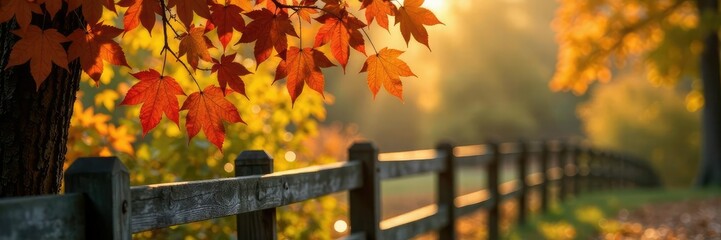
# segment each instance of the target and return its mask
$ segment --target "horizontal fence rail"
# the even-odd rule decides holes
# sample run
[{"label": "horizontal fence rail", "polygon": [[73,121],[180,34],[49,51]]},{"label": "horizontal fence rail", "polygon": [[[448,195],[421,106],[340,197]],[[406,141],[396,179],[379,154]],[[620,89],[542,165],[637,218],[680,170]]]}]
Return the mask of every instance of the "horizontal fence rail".
[{"label": "horizontal fence rail", "polygon": [[[245,151],[236,158],[236,177],[197,181],[167,183],[130,187],[127,168],[116,158],[85,158],[77,160],[66,173],[66,194],[61,195],[0,199],[0,239],[129,239],[133,233],[233,215],[237,216],[238,239],[276,239],[275,208],[339,192],[349,192],[350,234],[343,239],[406,239],[437,230],[440,239],[456,239],[456,219],[480,210],[487,210],[487,227],[489,239],[497,239],[499,235],[499,205],[504,201],[515,199],[519,201],[518,219],[520,224],[524,223],[528,214],[528,195],[532,190],[539,193],[541,211],[546,211],[552,199],[563,200],[567,197],[591,191],[635,187],[656,187],[660,185],[658,177],[647,162],[620,154],[599,151],[558,141],[541,141],[461,146],[444,143],[434,149],[380,154],[372,143],[359,143],[349,148],[349,161],[275,173],[271,172],[273,159],[262,151]],[[436,174],[436,203],[385,220],[381,219],[380,183],[385,180],[401,178],[420,174]],[[458,168],[479,167],[486,173],[486,185],[483,189],[463,195],[456,194]],[[501,182],[501,175],[514,172],[515,178]],[[549,189],[553,187],[558,189],[554,197]]]}]

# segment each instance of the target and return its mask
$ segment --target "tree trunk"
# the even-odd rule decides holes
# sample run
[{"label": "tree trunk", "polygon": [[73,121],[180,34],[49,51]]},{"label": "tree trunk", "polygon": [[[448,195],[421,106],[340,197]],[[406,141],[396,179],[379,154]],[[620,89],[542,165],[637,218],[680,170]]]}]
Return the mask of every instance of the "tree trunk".
[{"label": "tree trunk", "polygon": [[[706,37],[704,43],[705,47],[702,54],[700,64],[701,75],[703,86],[703,92],[705,100],[704,108],[702,114],[702,158],[697,183],[700,186],[721,186],[721,79],[719,49],[719,37],[717,31],[711,31]],[[709,11],[718,12],[718,0],[698,0],[698,8],[701,13]]]},{"label": "tree trunk", "polygon": [[[59,193],[63,171],[63,165],[65,160],[67,136],[75,98],[79,86],[80,68],[78,61],[74,61],[69,64],[69,71],[53,66],[53,71],[37,91],[27,63],[5,69],[12,47],[19,38],[9,31],[17,28],[14,21],[0,24],[0,197],[48,194]],[[54,19],[34,14],[33,24],[45,29],[54,28],[65,35],[80,27],[83,20],[78,18],[79,14],[69,13],[66,18],[64,9]]]}]

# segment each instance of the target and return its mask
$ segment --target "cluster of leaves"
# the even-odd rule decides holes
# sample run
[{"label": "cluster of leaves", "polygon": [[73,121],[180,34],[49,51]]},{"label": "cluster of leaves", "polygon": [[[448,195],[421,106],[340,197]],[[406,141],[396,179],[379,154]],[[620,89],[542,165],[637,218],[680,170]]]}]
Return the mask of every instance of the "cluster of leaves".
[{"label": "cluster of leaves", "polygon": [[570,90],[577,94],[582,94],[587,90],[589,85],[595,81],[607,82],[612,79],[612,66],[624,67],[629,59],[640,59],[641,65],[647,73],[647,78],[656,84],[674,84],[683,76],[695,76],[698,64],[697,59],[703,47],[702,40],[705,32],[711,29],[717,29],[721,26],[718,15],[710,13],[699,13],[696,6],[696,1],[688,0],[660,1],[631,0],[627,1],[610,0],[594,1],[562,0],[553,23],[559,45],[557,69],[550,86],[555,90]]},{"label": "cluster of leaves", "polygon": [[[304,0],[288,3],[284,0],[141,0],[102,1],[82,0],[10,0],[0,2],[0,22],[7,22],[14,18],[20,28],[12,32],[21,39],[13,46],[6,68],[28,63],[30,71],[38,89],[55,66],[68,70],[68,62],[78,60],[83,71],[96,82],[103,76],[104,62],[130,68],[123,50],[116,39],[142,26],[150,35],[159,18],[164,42],[160,50],[163,62],[162,68],[141,70],[131,75],[140,81],[130,88],[122,104],[127,105],[142,104],[140,116],[144,135],[159,124],[163,114],[178,125],[181,111],[187,111],[186,126],[191,139],[202,130],[213,144],[221,149],[225,138],[224,122],[232,123],[243,122],[236,106],[226,99],[230,93],[247,94],[243,77],[252,73],[235,59],[240,56],[228,46],[236,31],[242,34],[237,44],[255,42],[254,53],[257,66],[274,56],[281,59],[276,69],[275,80],[287,79],[287,88],[293,104],[306,86],[323,95],[325,80],[321,69],[336,66],[319,47],[329,44],[332,57],[345,69],[349,59],[351,47],[368,58],[360,72],[368,72],[368,85],[374,95],[383,87],[392,94],[402,99],[402,84],[400,77],[415,76],[406,63],[398,58],[403,51],[385,48],[377,50],[372,43],[374,54],[367,56],[364,35],[368,38],[365,28],[375,20],[379,26],[388,29],[389,17],[394,17],[407,44],[411,38],[429,47],[425,26],[441,23],[432,12],[422,7],[423,0],[407,0],[403,2],[384,0],[361,0],[359,10],[364,10],[367,24],[349,12],[349,3],[339,0]],[[33,14],[49,15],[51,19],[80,12],[86,23],[80,22],[78,28],[66,37],[54,29],[30,24]],[[165,67],[168,58],[178,61],[185,68],[198,90],[187,95],[177,81],[178,76],[167,74]],[[314,20],[321,24],[312,47],[304,46],[296,28],[302,31],[303,22],[310,24]],[[105,24],[101,19],[104,11],[116,12],[116,7],[126,8],[123,18],[124,29]],[[202,88],[195,76],[197,70],[217,73],[217,82]],[[208,36],[212,30],[216,33],[221,46],[215,46]],[[291,46],[289,37],[300,38],[299,46]],[[177,46],[171,46],[171,37],[179,40]],[[216,56],[210,55],[213,48],[221,49]],[[177,96],[186,96],[181,106]]]}]

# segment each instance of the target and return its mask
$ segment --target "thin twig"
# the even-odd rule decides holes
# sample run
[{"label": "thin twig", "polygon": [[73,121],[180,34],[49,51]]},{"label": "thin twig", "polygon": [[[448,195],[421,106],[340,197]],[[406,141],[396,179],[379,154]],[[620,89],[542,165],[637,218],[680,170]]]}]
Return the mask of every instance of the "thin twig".
[{"label": "thin twig", "polygon": [[[194,72],[190,70],[186,63],[182,61],[178,55],[169,47],[167,29],[167,25],[170,25],[166,13],[166,11],[162,11],[162,15],[161,15],[163,23],[164,45],[160,53],[164,53],[167,61],[167,53],[170,52],[176,60],[176,61],[181,63],[181,64],[187,71],[198,88],[198,89],[202,94],[202,89],[199,84],[198,80],[194,76]],[[160,0],[161,8],[166,9],[166,6],[164,0]],[[166,61],[164,61],[162,70],[164,75],[164,72]]]}]

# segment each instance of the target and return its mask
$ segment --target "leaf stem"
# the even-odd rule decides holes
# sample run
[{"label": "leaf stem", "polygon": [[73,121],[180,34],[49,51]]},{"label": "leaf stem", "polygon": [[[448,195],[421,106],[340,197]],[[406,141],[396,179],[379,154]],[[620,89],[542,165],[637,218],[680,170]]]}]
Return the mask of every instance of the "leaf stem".
[{"label": "leaf stem", "polygon": [[[167,17],[166,11],[162,11],[163,30],[164,40],[164,46],[160,53],[164,53],[166,57],[168,52],[170,52],[172,56],[176,59],[176,61],[181,63],[181,64],[189,74],[200,92],[202,93],[202,89],[199,84],[198,80],[195,78],[194,73],[190,69],[185,62],[183,62],[177,54],[169,47],[168,38],[168,27],[167,27],[170,23]],[[159,0],[162,9],[167,9],[164,0]],[[167,58],[165,58],[162,69],[163,75]],[[178,35],[173,28],[174,34]]]}]

